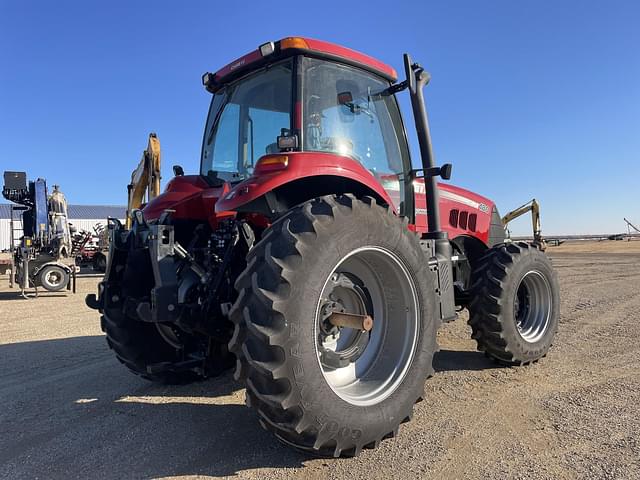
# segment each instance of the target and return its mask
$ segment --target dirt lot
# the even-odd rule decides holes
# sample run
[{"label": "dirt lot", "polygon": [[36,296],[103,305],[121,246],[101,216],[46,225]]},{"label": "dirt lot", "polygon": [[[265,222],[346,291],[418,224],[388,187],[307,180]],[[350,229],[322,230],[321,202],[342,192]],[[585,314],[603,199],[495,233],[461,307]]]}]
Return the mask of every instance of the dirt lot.
[{"label": "dirt lot", "polygon": [[560,276],[562,301],[561,330],[548,358],[527,368],[498,368],[475,351],[463,318],[440,331],[441,350],[435,360],[437,374],[427,382],[427,400],[417,405],[413,421],[404,425],[398,438],[384,442],[380,448],[349,460],[311,459],[282,446],[259,427],[252,413],[243,406],[244,392],[229,376],[185,387],[158,387],[128,374],[108,349],[98,327],[98,317],[83,304],[84,293],[94,290],[97,279],[82,279],[76,296],[46,294],[36,300],[19,300],[2,276],[0,291],[0,478],[132,478],[234,476],[245,478],[545,478],[640,479],[640,247],[640,242],[603,242],[599,244],[566,245],[550,250]]}]

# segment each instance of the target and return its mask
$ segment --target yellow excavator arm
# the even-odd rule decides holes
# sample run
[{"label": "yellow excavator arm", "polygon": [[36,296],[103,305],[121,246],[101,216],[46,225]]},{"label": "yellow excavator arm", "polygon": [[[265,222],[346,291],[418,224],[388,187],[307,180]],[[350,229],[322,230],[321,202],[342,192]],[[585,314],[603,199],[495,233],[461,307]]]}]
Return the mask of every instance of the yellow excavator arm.
[{"label": "yellow excavator arm", "polygon": [[128,198],[126,218],[126,229],[131,228],[131,213],[135,210],[141,208],[143,204],[153,199],[160,194],[161,165],[160,142],[155,133],[150,133],[147,148],[143,153],[142,157],[137,167],[131,174],[131,182],[127,185],[128,194]]},{"label": "yellow excavator arm", "polygon": [[545,249],[546,245],[541,232],[540,209],[539,205],[535,198],[518,208],[504,215],[501,220],[506,230],[508,224],[515,219],[531,211],[534,244],[538,245],[541,250]]}]

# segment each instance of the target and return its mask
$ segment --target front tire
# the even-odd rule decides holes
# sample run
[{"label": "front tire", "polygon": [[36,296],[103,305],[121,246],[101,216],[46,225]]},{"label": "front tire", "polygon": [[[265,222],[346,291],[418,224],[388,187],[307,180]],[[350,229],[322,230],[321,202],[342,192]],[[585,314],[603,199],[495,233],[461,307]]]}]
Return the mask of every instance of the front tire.
[{"label": "front tire", "polygon": [[525,365],[536,361],[545,356],[551,346],[558,328],[559,308],[559,288],[557,276],[548,257],[536,247],[523,242],[501,244],[490,249],[478,261],[472,274],[472,280],[469,324],[472,329],[472,336],[476,341],[479,349],[498,362],[507,365]]},{"label": "front tire", "polygon": [[[294,208],[273,224],[249,255],[247,268],[235,283],[240,295],[230,313],[235,329],[229,348],[238,356],[236,378],[246,380],[248,404],[257,411],[262,426],[286,444],[320,456],[354,456],[364,448],[374,448],[385,438],[396,435],[400,423],[410,418],[414,403],[422,397],[426,378],[432,374],[432,360],[436,345],[437,316],[433,277],[416,236],[407,229],[407,224],[371,199],[360,201],[349,195],[320,197]],[[328,311],[341,311],[358,315],[371,314],[374,323],[371,332],[327,324]]]}]

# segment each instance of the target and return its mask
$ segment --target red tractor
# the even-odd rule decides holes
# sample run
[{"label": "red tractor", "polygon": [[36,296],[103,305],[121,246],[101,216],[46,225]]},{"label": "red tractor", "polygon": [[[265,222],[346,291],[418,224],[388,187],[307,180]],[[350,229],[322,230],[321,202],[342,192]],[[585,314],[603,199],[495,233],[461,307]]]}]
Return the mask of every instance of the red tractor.
[{"label": "red tractor", "polygon": [[[106,273],[98,293],[87,298],[88,305],[102,312],[101,325],[117,358],[136,374],[157,382],[182,383],[213,376],[236,364],[235,377],[245,383],[247,404],[257,412],[261,425],[286,444],[322,456],[352,456],[395,435],[400,424],[411,417],[413,406],[423,395],[425,380],[431,375],[437,328],[466,307],[477,347],[502,364],[523,366],[546,355],[558,327],[559,299],[557,277],[539,242],[509,242],[494,203],[474,193],[435,181],[450,178],[451,165],[435,166],[422,90],[430,75],[404,55],[406,79],[398,83],[396,70],[370,57],[333,44],[305,38],[287,38],[265,44],[213,74],[204,74],[202,83],[213,96],[204,133],[200,174],[186,176],[178,165],[164,192],[134,213],[130,230],[111,220],[111,247]],[[406,134],[395,94],[409,91],[421,154],[421,169],[412,167]]]}]

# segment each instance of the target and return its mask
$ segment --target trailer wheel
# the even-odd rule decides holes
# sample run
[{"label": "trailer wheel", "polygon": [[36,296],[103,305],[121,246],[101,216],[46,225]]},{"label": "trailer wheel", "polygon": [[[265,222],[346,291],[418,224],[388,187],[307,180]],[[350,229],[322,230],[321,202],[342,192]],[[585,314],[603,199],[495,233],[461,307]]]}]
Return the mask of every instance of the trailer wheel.
[{"label": "trailer wheel", "polygon": [[[433,277],[415,234],[407,230],[407,224],[372,199],[358,200],[349,195],[320,197],[294,208],[274,223],[248,255],[248,266],[235,283],[240,295],[229,314],[236,327],[229,347],[237,356],[236,378],[246,380],[248,405],[257,411],[261,425],[284,443],[319,456],[355,456],[364,448],[374,448],[385,438],[395,436],[401,423],[410,419],[414,403],[423,397],[425,379],[433,373],[432,360],[436,345],[437,316]],[[373,327],[369,332],[360,328],[338,327],[329,320],[333,311],[373,317]]]},{"label": "trailer wheel", "polygon": [[479,259],[472,274],[472,280],[469,324],[479,349],[498,362],[507,365],[525,365],[536,361],[545,356],[551,346],[558,328],[559,306],[559,288],[556,274],[548,257],[535,246],[523,242],[502,244],[489,249],[484,256]]},{"label": "trailer wheel", "polygon": [[56,265],[46,265],[41,270],[38,275],[40,285],[46,290],[52,292],[57,292],[66,288],[70,278],[69,273],[61,267]]}]

